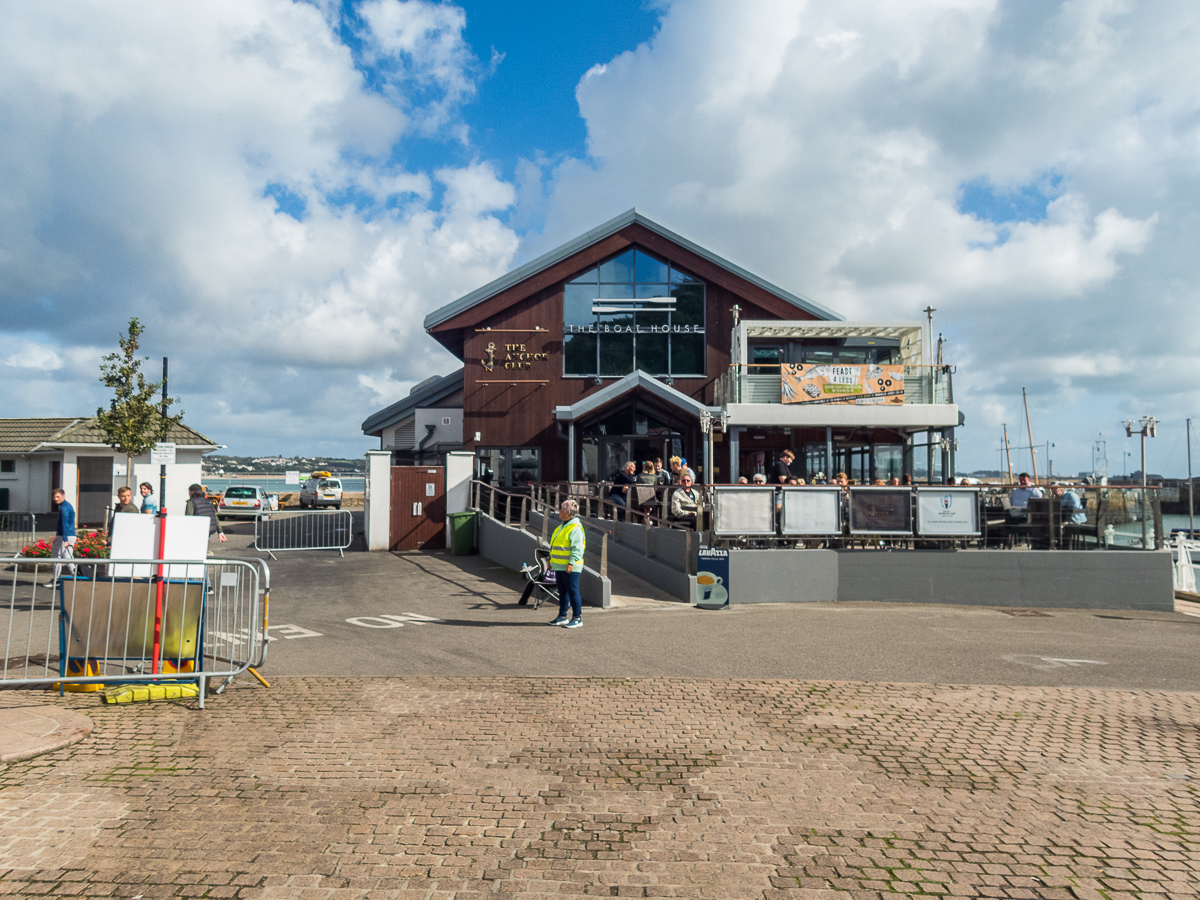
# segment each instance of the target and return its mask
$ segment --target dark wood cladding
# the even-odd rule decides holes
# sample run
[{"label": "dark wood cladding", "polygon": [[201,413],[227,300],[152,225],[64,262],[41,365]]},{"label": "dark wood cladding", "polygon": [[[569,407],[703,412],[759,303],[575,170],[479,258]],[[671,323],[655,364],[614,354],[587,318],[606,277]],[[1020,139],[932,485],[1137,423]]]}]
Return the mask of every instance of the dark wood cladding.
[{"label": "dark wood cladding", "polygon": [[[549,481],[567,478],[567,443],[554,416],[555,407],[571,405],[616,380],[607,376],[598,386],[592,377],[563,377],[563,282],[633,244],[702,278],[706,283],[706,377],[674,380],[674,389],[711,406],[716,378],[726,371],[730,359],[733,305],[739,305],[743,319],[811,319],[816,318],[727,271],[635,224],[432,329],[430,333],[464,360],[464,450],[478,446],[542,448],[542,478]],[[524,345],[525,354],[545,354],[545,359],[533,359],[527,368],[505,369],[503,363],[508,345]],[[489,343],[495,344],[494,367],[490,372],[482,365]]]}]

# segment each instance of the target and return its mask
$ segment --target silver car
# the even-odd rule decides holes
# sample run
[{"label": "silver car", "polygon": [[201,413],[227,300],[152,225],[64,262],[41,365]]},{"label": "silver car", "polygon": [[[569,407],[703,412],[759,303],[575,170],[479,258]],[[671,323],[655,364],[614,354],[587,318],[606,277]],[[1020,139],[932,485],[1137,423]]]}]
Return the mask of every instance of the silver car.
[{"label": "silver car", "polygon": [[257,486],[238,485],[229,487],[224,492],[217,506],[218,517],[259,517],[273,510],[273,498],[263,489]]}]

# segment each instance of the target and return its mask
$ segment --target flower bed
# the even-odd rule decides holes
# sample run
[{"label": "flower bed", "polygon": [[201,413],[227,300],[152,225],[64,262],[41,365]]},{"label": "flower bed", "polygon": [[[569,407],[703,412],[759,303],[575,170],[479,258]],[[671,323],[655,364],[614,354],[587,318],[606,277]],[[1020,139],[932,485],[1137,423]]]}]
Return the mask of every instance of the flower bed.
[{"label": "flower bed", "polygon": [[[100,530],[78,532],[74,552],[74,559],[109,559],[110,549],[106,533]],[[50,558],[52,549],[52,541],[39,540],[23,548],[20,555],[25,558]]]}]

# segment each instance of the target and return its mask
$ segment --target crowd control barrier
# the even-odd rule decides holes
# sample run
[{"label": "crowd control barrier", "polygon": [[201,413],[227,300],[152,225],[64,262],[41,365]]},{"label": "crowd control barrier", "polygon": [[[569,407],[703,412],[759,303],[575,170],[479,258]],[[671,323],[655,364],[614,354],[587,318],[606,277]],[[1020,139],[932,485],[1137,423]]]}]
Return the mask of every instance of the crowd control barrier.
[{"label": "crowd control barrier", "polygon": [[66,563],[55,581],[55,560],[30,558],[12,562],[0,602],[0,637],[3,641],[3,659],[0,663],[0,687],[55,685],[59,687],[156,682],[196,682],[202,709],[208,680],[224,678],[226,684],[244,671],[265,662],[269,568],[261,560],[110,560],[74,563],[74,575]]},{"label": "crowd control barrier", "polygon": [[254,549],[268,553],[273,560],[275,552],[299,550],[337,550],[344,558],[344,551],[351,545],[353,533],[353,516],[350,510],[326,510],[321,511],[287,512],[273,512],[268,516],[256,516]]},{"label": "crowd control barrier", "polygon": [[19,555],[22,549],[36,541],[36,516],[29,512],[0,512],[0,557],[13,557]]}]

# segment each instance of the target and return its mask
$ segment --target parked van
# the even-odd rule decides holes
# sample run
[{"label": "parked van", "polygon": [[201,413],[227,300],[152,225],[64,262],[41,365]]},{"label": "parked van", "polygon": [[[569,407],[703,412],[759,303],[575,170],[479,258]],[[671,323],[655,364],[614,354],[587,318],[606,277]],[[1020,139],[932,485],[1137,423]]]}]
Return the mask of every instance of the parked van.
[{"label": "parked van", "polygon": [[333,477],[329,471],[314,472],[300,490],[299,502],[300,508],[309,508],[332,507],[340,510],[342,503],[343,491],[340,479]]}]

